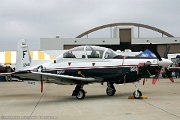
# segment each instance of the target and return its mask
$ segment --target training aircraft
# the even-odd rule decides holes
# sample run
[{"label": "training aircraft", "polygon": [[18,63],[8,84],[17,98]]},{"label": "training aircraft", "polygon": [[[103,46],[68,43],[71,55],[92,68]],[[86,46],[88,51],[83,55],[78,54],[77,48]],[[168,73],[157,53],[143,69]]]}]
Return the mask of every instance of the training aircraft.
[{"label": "training aircraft", "polygon": [[41,81],[41,92],[43,88],[43,82],[53,83],[63,85],[76,85],[75,89],[72,94],[72,96],[76,96],[77,99],[84,99],[86,93],[83,88],[83,86],[88,84],[95,83],[102,83],[107,82],[107,87],[106,92],[108,96],[113,96],[116,91],[114,84],[135,83],[135,90],[133,94],[135,98],[139,98],[143,95],[139,89],[138,82],[142,78],[146,78],[150,76],[155,75],[154,81],[155,83],[162,67],[167,67],[173,63],[170,60],[162,58],[162,59],[153,58],[137,57],[127,57],[129,56],[124,57],[118,54],[111,49],[103,47],[86,45],[87,46],[79,46],[69,50],[62,54],[53,61],[35,66],[31,66],[31,60],[29,52],[27,43],[25,39],[21,39],[18,43],[17,56],[16,71],[11,73],[12,77],[14,77],[22,80]]}]

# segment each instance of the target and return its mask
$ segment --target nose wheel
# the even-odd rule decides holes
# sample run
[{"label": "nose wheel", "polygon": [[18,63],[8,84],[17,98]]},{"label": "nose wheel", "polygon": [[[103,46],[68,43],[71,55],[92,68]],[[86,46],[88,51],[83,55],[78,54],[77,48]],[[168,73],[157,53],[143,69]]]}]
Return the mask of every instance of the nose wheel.
[{"label": "nose wheel", "polygon": [[142,93],[139,89],[139,87],[138,82],[133,83],[135,84],[135,90],[133,94],[133,95],[135,99],[139,99],[142,95]]},{"label": "nose wheel", "polygon": [[138,99],[142,96],[142,92],[138,90],[136,91],[134,91],[133,95],[135,99]]}]

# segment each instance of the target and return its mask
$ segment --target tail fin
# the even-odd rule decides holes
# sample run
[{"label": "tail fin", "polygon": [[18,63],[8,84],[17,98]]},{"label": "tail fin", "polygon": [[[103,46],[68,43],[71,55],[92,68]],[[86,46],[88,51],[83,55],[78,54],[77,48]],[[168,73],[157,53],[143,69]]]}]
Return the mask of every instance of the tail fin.
[{"label": "tail fin", "polygon": [[17,49],[16,62],[16,70],[14,71],[18,71],[26,69],[31,66],[31,60],[30,53],[26,39],[22,39],[18,41]]}]

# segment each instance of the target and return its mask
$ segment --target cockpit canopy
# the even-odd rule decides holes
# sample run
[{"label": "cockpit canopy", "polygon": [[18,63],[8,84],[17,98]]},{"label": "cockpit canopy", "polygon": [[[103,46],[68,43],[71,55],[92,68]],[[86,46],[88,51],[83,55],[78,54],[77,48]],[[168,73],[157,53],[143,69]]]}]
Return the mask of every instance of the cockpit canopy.
[{"label": "cockpit canopy", "polygon": [[94,58],[99,59],[112,59],[117,56],[119,55],[114,51],[111,49],[103,47],[95,46],[79,46],[74,48],[73,48],[69,50],[64,53],[59,57],[56,60],[64,58],[64,59],[67,58],[85,59],[90,59]]}]

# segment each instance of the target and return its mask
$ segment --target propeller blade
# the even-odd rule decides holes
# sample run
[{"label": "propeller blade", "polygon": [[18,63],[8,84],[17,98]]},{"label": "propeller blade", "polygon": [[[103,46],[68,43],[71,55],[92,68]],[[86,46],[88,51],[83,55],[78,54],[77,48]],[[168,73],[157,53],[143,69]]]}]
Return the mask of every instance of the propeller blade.
[{"label": "propeller blade", "polygon": [[165,76],[170,79],[171,82],[174,82],[174,80],[172,76],[172,71],[169,71],[166,67],[165,69],[164,76]]},{"label": "propeller blade", "polygon": [[171,82],[175,82],[174,81],[173,77],[171,77],[169,78]]},{"label": "propeller blade", "polygon": [[156,83],[158,78],[153,78],[152,83],[154,86]]},{"label": "propeller blade", "polygon": [[169,71],[166,67],[165,69],[165,73],[167,77],[167,78],[171,78],[172,76],[172,71]]},{"label": "propeller blade", "polygon": [[148,79],[144,78],[143,83],[144,86],[145,84],[145,83],[147,80]]},{"label": "propeller blade", "polygon": [[168,55],[171,45],[170,43],[166,49],[165,54],[164,52],[163,58],[167,58],[167,53]]},{"label": "propeller blade", "polygon": [[155,45],[154,47],[152,43],[150,43],[150,45],[152,49],[151,50],[156,56],[159,60],[160,62],[162,59],[158,52],[157,51]]},{"label": "propeller blade", "polygon": [[160,73],[161,71],[161,67],[159,67],[158,71],[157,69],[157,74],[155,76],[152,81],[152,83],[154,86],[159,78]]}]

